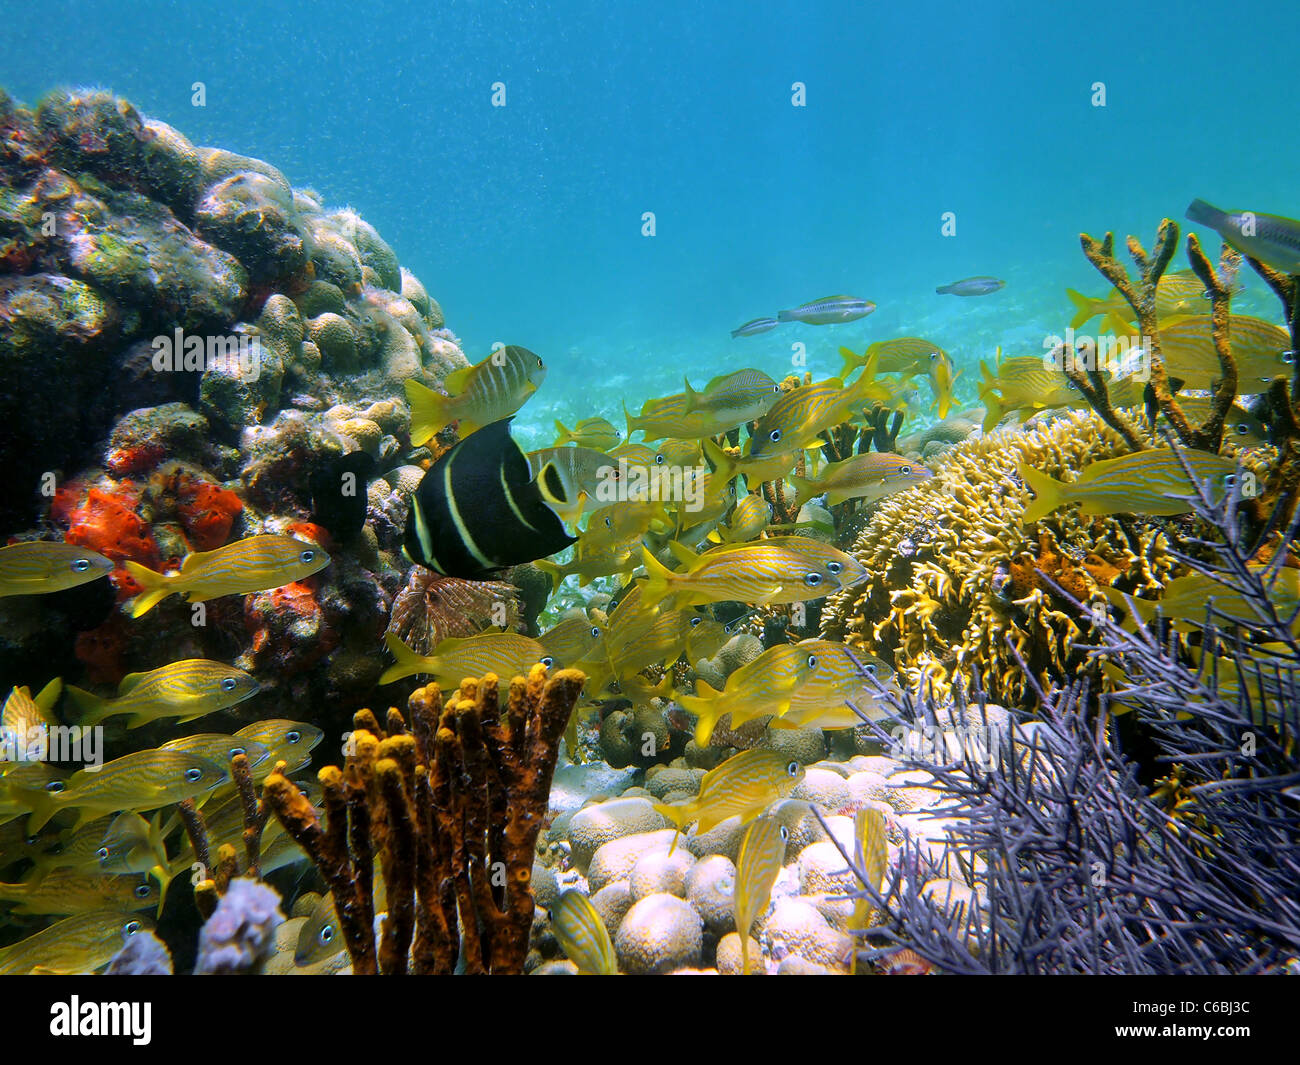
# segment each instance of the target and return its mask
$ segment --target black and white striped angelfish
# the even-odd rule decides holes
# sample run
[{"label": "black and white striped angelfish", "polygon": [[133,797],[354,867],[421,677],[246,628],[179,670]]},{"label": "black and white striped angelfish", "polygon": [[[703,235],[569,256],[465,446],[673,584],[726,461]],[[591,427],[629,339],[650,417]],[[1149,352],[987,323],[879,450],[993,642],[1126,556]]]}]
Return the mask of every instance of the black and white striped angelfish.
[{"label": "black and white striped angelfish", "polygon": [[479,580],[495,570],[551,556],[575,542],[551,507],[567,503],[565,488],[554,466],[547,464],[534,479],[524,455],[509,433],[510,417],[482,427],[449,449],[430,468],[412,496],[405,530],[404,549],[411,560],[444,575]]}]

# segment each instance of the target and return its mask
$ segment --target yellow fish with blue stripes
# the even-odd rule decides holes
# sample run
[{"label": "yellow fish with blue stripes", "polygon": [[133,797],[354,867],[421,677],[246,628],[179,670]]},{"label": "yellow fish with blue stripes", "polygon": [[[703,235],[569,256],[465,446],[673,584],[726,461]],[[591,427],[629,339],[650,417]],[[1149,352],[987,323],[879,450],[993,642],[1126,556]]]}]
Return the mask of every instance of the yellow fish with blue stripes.
[{"label": "yellow fish with blue stripes", "polygon": [[550,910],[552,930],[566,957],[574,963],[580,973],[595,975],[616,975],[618,971],[614,948],[607,929],[591,901],[579,891],[570,889],[562,893]]},{"label": "yellow fish with blue stripes", "polygon": [[276,588],[302,579],[318,572],[330,563],[330,556],[317,545],[284,535],[259,534],[208,552],[195,552],[186,556],[179,571],[162,574],[129,560],[123,564],[143,590],[133,602],[132,616],[138,618],[170,595],[181,594],[192,604],[232,594],[249,594]]},{"label": "yellow fish with blue stripes", "polygon": [[28,541],[0,547],[0,597],[52,593],[78,586],[108,575],[114,568],[112,561],[97,552],[81,546],[59,542],[43,541]]}]

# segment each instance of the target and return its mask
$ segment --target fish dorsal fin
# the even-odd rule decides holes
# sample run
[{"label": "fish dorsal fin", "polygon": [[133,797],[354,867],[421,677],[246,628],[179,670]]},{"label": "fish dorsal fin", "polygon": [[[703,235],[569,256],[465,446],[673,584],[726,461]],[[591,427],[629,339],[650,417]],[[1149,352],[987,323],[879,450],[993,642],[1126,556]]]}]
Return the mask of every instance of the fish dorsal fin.
[{"label": "fish dorsal fin", "polygon": [[132,672],[124,676],[119,683],[118,691],[118,695],[124,695],[128,693],[137,686],[140,681],[146,676],[146,672]]},{"label": "fish dorsal fin", "polygon": [[33,700],[44,716],[48,716],[62,693],[63,685],[61,678],[56,677],[47,684]]},{"label": "fish dorsal fin", "polygon": [[182,562],[179,572],[180,575],[187,575],[193,572],[214,555],[217,551],[207,551],[203,552],[192,552],[187,555]]},{"label": "fish dorsal fin", "polygon": [[668,546],[670,551],[688,570],[694,567],[700,558],[699,554],[678,541],[672,540]]},{"label": "fish dorsal fin", "polygon": [[468,366],[456,370],[446,376],[442,383],[449,396],[458,396],[468,386],[474,366]]}]

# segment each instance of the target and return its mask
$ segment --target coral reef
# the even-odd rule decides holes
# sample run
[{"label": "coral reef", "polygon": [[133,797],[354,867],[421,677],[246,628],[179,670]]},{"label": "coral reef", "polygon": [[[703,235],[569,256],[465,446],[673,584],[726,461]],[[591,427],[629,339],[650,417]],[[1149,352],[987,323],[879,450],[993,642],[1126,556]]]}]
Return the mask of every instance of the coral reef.
[{"label": "coral reef", "polygon": [[[389,712],[385,731],[368,711],[359,712],[344,768],[328,767],[318,775],[324,791],[325,823],[293,784],[277,773],[268,778],[263,794],[286,830],[308,853],[332,892],[355,973],[450,973],[459,961],[466,973],[522,973],[535,909],[531,881],[536,839],[544,821],[559,742],[585,679],[577,670],[561,670],[548,679],[543,665],[510,683],[507,706],[501,708],[496,676],[465,681],[445,705],[435,684],[415,691],[408,702],[410,726],[395,709]],[[376,855],[387,890],[388,914],[378,946],[374,935]]]},{"label": "coral reef", "polygon": [[[1037,721],[1019,725],[978,693],[949,706],[904,695],[891,700],[907,731],[918,737],[935,722],[959,740],[952,745],[903,744],[906,762],[929,775],[951,819],[950,847],[935,854],[909,836],[883,883],[876,884],[846,847],[843,852],[861,882],[857,893],[886,916],[866,931],[865,959],[889,962],[902,946],[917,961],[950,973],[1261,973],[1285,971],[1300,951],[1300,908],[1291,889],[1300,867],[1295,833],[1296,737],[1300,729],[1300,652],[1290,614],[1277,611],[1272,581],[1284,555],[1268,568],[1254,563],[1240,497],[1220,501],[1203,482],[1194,501],[1195,516],[1211,533],[1212,562],[1183,557],[1196,573],[1233,584],[1254,606],[1258,620],[1213,637],[1200,666],[1188,660],[1188,646],[1142,624],[1133,632],[1108,616],[1100,616],[1090,656],[1121,665],[1123,689],[1103,700],[1117,716],[1098,712],[1087,679],[1040,693]],[[967,884],[954,886],[942,858],[955,857]],[[1209,666],[1216,644],[1230,655],[1217,671]],[[872,724],[882,742],[892,735]]]},{"label": "coral reef", "polygon": [[[412,377],[434,388],[450,370],[467,364],[436,302],[373,227],[350,208],[329,209],[311,189],[296,189],[274,165],[222,149],[199,146],[105,90],[52,92],[31,109],[0,96],[0,444],[6,457],[0,512],[6,530],[64,528],[67,541],[157,569],[174,568],[188,552],[210,550],[257,532],[287,532],[328,546],[335,563],[315,581],[249,598],[242,613],[213,602],[206,625],[177,600],[125,629],[100,614],[49,664],[52,671],[94,684],[157,665],[156,647],[173,642],[178,626],[196,656],[238,661],[274,677],[258,713],[293,717],[292,704],[308,698],[340,717],[373,689],[378,676],[356,666],[373,651],[408,569],[399,554],[407,498],[435,453],[411,446],[402,383]],[[367,502],[361,536],[322,524],[316,496],[321,478],[352,452],[370,456],[374,469],[354,489]],[[0,608],[16,659],[42,660],[37,633],[27,634],[24,603],[8,601]],[[112,578],[119,602],[139,591],[120,565]],[[450,601],[439,617],[444,625],[458,608]],[[423,627],[426,619],[402,612],[411,626]]]},{"label": "coral reef", "polygon": [[1009,636],[1036,679],[1064,678],[1084,660],[1073,648],[1089,622],[1075,609],[1057,598],[1044,578],[1065,581],[1085,604],[1105,601],[1099,589],[1114,584],[1133,592],[1157,588],[1172,572],[1166,521],[1107,517],[1081,518],[1063,510],[1038,522],[1036,534],[1024,528],[1021,516],[1030,496],[1015,471],[1022,460],[1057,477],[1127,450],[1121,438],[1092,413],[1075,412],[1018,433],[1001,432],[955,444],[935,460],[935,477],[882,502],[852,549],[870,573],[866,583],[829,599],[820,616],[823,636],[893,661],[910,685],[932,683],[941,694],[961,670],[977,669],[992,699],[1012,704],[1032,694],[1028,678],[1005,640]]}]

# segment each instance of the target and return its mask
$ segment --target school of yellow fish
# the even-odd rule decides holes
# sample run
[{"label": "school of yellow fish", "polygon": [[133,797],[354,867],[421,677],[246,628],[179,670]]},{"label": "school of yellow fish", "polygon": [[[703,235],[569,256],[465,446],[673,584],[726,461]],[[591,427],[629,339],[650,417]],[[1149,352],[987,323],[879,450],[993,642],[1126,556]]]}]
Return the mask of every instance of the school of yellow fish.
[{"label": "school of yellow fish", "polygon": [[[625,432],[598,414],[556,428],[555,444],[526,455],[531,477],[551,476],[563,493],[546,501],[577,538],[569,560],[538,559],[556,592],[573,576],[581,588],[600,578],[618,578],[616,602],[599,624],[575,611],[535,638],[499,629],[442,641],[423,655],[389,634],[383,685],[419,675],[451,690],[466,676],[521,674],[536,662],[585,671],[587,700],[672,698],[696,719],[694,739],[705,746],[723,718],[733,727],[765,717],[773,728],[847,729],[885,714],[880,698],[893,682],[889,664],[797,631],[729,675],[720,691],[702,679],[678,692],[674,667],[713,658],[757,609],[811,602],[852,587],[869,576],[858,559],[828,543],[824,508],[805,515],[800,508],[822,496],[827,508],[868,505],[924,482],[933,473],[914,459],[867,449],[828,462],[822,455],[836,426],[868,424],[874,412],[913,408],[924,377],[941,420],[954,408],[958,373],[948,352],[926,338],[906,336],[872,343],[860,354],[842,347],[843,369],[837,378],[780,381],[747,367],[625,411]],[[281,761],[300,773],[325,734],[307,721],[263,720],[231,734],[198,733],[71,772],[11,752],[0,764],[0,857],[6,870],[23,862],[19,879],[0,883],[0,903],[18,915],[55,915],[61,920],[0,951],[0,972],[87,972],[104,964],[128,934],[150,926],[144,910],[161,911],[169,883],[194,867],[173,805],[189,799],[202,809],[214,847],[239,840],[243,820],[229,769],[232,755],[246,754],[259,782]],[[4,702],[0,732],[22,738],[53,725],[91,727],[118,717],[131,729],[164,719],[185,724],[252,698],[261,690],[257,678],[222,662],[186,658],[124,677],[112,696],[53,681],[38,693],[16,686]],[[768,750],[744,750],[705,774],[694,800],[655,807],[679,831],[705,832],[731,816],[749,823],[737,861],[736,918],[749,972],[747,930],[766,905],[784,855],[786,829],[765,814],[803,778],[802,766]],[[1034,493],[1026,524],[1073,503],[1085,514],[1186,514],[1187,467],[1228,491],[1238,473],[1233,458],[1159,448],[1091,464],[1066,484],[1026,465],[1018,472]],[[141,590],[127,609],[137,619],[174,594],[191,603],[273,589],[317,574],[332,561],[319,545],[284,535],[259,534],[185,558],[177,571],[161,573],[129,561],[124,565]],[[546,380],[544,361],[526,349],[509,345],[445,379],[446,396],[408,381],[414,445],[455,424],[461,438],[516,414]],[[1218,368],[1205,296],[1191,274],[1170,274],[1161,283],[1156,303],[1166,366],[1192,418],[1205,409]],[[1085,404],[1064,375],[1037,355],[1001,359],[980,365],[986,432],[1007,416]],[[0,596],[52,593],[107,576],[115,564],[92,550],[58,542],[30,541],[0,547]],[[1285,330],[1258,319],[1233,315],[1230,334],[1243,396],[1256,395],[1294,370]],[[1099,315],[1128,355],[1106,369],[1116,405],[1141,405],[1140,350],[1127,305],[1116,292],[1096,300],[1070,291],[1078,328]],[[555,937],[582,973],[617,971],[608,935],[586,896],[569,890],[551,909]],[[343,949],[329,895],[297,905],[304,917],[298,964],[315,966]],[[1171,582],[1158,609],[1178,624],[1197,625],[1211,593],[1200,577]],[[883,874],[883,826],[859,814],[859,858]],[[272,821],[264,841],[265,870],[306,861]],[[1240,405],[1229,416],[1228,438],[1251,447],[1264,443],[1265,429]],[[781,484],[798,520],[775,525],[770,482]],[[828,323],[862,316],[870,302],[833,296],[854,306],[818,310]],[[745,336],[814,316],[756,320],[736,332]],[[1151,611],[1116,594],[1113,600],[1137,621],[1150,621]],[[1220,618],[1232,619],[1239,604],[1227,593],[1212,597]],[[750,612],[726,622],[713,613],[717,604],[739,604]],[[577,713],[567,735],[570,757],[578,756]],[[871,907],[861,902],[854,920],[865,926]],[[1300,591],[1287,584],[1282,598],[1300,603]]]}]

